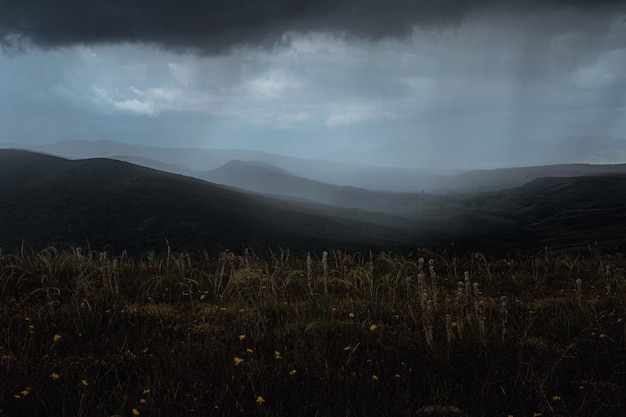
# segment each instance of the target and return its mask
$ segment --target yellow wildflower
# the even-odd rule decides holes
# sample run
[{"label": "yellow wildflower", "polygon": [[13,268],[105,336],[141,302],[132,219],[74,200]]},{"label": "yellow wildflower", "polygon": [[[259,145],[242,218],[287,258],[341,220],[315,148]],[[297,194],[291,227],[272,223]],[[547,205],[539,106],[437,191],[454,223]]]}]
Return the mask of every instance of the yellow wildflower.
[{"label": "yellow wildflower", "polygon": [[561,397],[560,396],[554,395],[553,397],[552,395],[552,400],[555,401],[560,401],[561,399]]},{"label": "yellow wildflower", "polygon": [[601,333],[598,337],[601,339],[603,339],[607,337],[608,336],[604,333]]},{"label": "yellow wildflower", "polygon": [[59,334],[55,334],[53,337],[53,341],[56,342],[60,340],[61,340],[62,336]]},{"label": "yellow wildflower", "polygon": [[136,416],[137,416],[141,413],[135,408],[134,408],[131,410],[133,415]]},{"label": "yellow wildflower", "polygon": [[349,318],[354,318],[355,316],[355,314],[351,312],[350,314],[349,312]]},{"label": "yellow wildflower", "polygon": [[261,405],[261,404],[265,403],[265,399],[261,396],[258,396],[256,400],[256,403]]},{"label": "yellow wildflower", "polygon": [[373,324],[369,327],[370,331],[373,331],[377,329],[377,325],[375,324]]},{"label": "yellow wildflower", "polygon": [[25,396],[29,395],[30,391],[29,393],[29,388],[27,388],[21,391],[21,395],[25,397]]},{"label": "yellow wildflower", "polygon": [[296,369],[292,369],[289,373],[289,375],[293,375],[292,376],[296,374],[297,372],[297,370]]},{"label": "yellow wildflower", "polygon": [[281,353],[279,351],[275,351],[274,353],[275,355],[275,359],[282,359]]},{"label": "yellow wildflower", "polygon": [[454,321],[452,322],[451,323],[451,327],[457,327],[458,325],[459,324],[455,321]]},{"label": "yellow wildflower", "polygon": [[542,415],[542,413],[535,412],[534,414],[533,412],[533,417],[541,417]]},{"label": "yellow wildflower", "polygon": [[142,398],[138,401],[142,404],[145,404],[146,403],[146,399]]},{"label": "yellow wildflower", "polygon": [[397,379],[401,377],[400,374],[396,374],[395,373],[394,378],[398,378]]},{"label": "yellow wildflower", "polygon": [[87,380],[83,379],[82,378],[81,382],[83,386],[89,386],[89,384]]},{"label": "yellow wildflower", "polygon": [[253,353],[253,350],[249,348],[247,348],[246,351],[248,353]]},{"label": "yellow wildflower", "polygon": [[234,362],[236,366],[240,364],[245,360],[239,357],[234,357]]},{"label": "yellow wildflower", "polygon": [[378,376],[374,374],[374,375],[371,376],[374,381],[378,381],[379,379],[379,377]]},{"label": "yellow wildflower", "polygon": [[352,349],[351,346],[345,346],[343,350],[346,351],[348,351]]},{"label": "yellow wildflower", "polygon": [[239,336],[239,340],[243,341],[246,337],[246,335],[244,334],[240,335]]},{"label": "yellow wildflower", "polygon": [[59,374],[55,372],[54,371],[51,375],[50,373],[50,378],[54,380],[58,380],[60,378],[60,374]]},{"label": "yellow wildflower", "polygon": [[17,394],[15,394],[14,397],[16,399],[21,399],[22,398],[21,395]]},{"label": "yellow wildflower", "polygon": [[144,389],[142,393],[144,395],[148,394],[150,393],[150,389]]}]

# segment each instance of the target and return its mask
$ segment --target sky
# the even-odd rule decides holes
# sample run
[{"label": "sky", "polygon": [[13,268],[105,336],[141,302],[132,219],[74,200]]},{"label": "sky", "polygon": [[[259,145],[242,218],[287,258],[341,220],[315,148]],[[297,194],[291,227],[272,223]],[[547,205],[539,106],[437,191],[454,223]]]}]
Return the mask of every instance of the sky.
[{"label": "sky", "polygon": [[443,160],[446,154],[507,161],[531,145],[553,149],[567,137],[606,137],[626,139],[626,5],[625,1],[545,0],[303,0],[196,0],[182,1],[112,0],[0,0],[0,143],[37,144],[69,139],[105,140],[162,146],[251,149],[309,158],[363,158],[363,162],[393,165],[402,156],[418,153]]}]

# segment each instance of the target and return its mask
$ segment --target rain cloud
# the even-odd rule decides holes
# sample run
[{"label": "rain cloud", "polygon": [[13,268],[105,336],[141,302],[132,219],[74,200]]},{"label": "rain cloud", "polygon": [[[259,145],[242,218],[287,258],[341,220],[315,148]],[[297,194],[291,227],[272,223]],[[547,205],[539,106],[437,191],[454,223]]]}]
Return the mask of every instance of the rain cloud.
[{"label": "rain cloud", "polygon": [[237,45],[260,46],[273,45],[281,41],[286,32],[329,32],[370,40],[378,40],[389,37],[396,38],[409,35],[415,26],[430,27],[454,26],[470,15],[488,12],[514,14],[568,12],[575,18],[562,22],[556,21],[553,30],[560,31],[566,26],[584,31],[602,31],[607,22],[626,8],[623,0],[435,0],[227,0],[191,0],[183,2],[172,0],[156,1],[148,0],[58,0],[0,0],[0,42],[5,50],[17,51],[33,44],[45,49],[63,46],[127,43],[146,43],[172,50],[189,51],[202,54],[226,51]]}]

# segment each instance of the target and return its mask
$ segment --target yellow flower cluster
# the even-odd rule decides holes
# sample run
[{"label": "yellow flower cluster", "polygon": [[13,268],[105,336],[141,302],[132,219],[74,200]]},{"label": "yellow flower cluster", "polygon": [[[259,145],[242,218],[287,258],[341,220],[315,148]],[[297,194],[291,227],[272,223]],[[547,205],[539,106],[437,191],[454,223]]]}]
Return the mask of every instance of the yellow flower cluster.
[{"label": "yellow flower cluster", "polygon": [[20,392],[19,394],[15,394],[14,397],[16,399],[20,399],[25,397],[29,395],[30,393],[31,388],[29,387],[27,387],[21,391]]}]

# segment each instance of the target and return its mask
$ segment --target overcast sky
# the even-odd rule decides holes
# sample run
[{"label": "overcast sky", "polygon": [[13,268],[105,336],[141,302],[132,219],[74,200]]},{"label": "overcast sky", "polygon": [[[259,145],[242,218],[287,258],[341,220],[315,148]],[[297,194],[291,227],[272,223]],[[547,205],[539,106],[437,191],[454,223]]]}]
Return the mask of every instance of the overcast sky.
[{"label": "overcast sky", "polygon": [[483,0],[308,0],[166,1],[128,0],[100,1],[0,0],[0,142],[45,143],[66,139],[110,140],[164,146],[244,148],[308,157],[376,149],[398,143],[411,145],[411,150],[487,153],[506,156],[534,143],[572,136],[608,136],[626,140],[626,1],[547,0],[543,1]]}]

